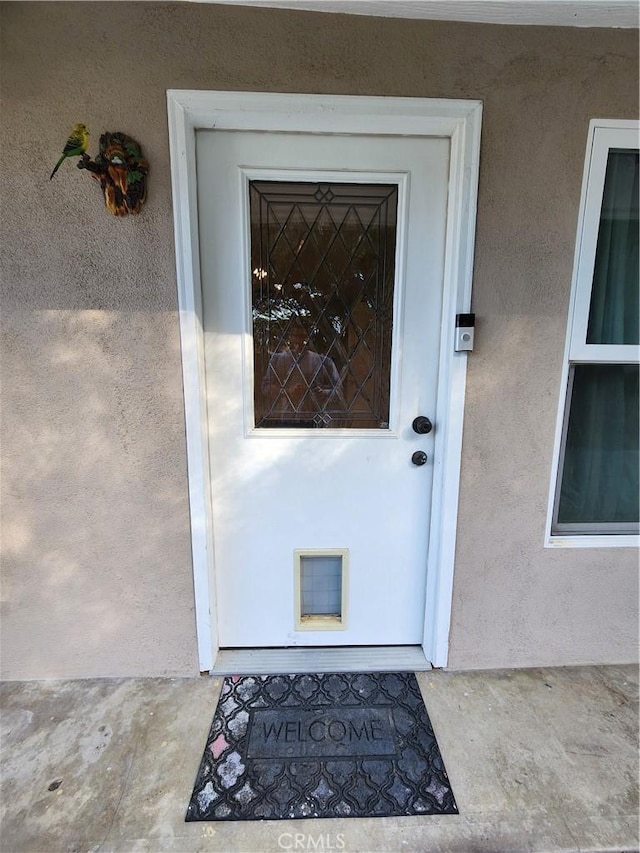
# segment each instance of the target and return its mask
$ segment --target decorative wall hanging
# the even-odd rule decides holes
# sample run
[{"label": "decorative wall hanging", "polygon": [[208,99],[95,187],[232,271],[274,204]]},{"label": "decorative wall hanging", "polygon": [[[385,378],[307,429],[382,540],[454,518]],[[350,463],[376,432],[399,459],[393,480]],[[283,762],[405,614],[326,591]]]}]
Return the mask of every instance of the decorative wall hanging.
[{"label": "decorative wall hanging", "polygon": [[60,158],[56,164],[50,176],[50,180],[52,179],[65,159],[72,156],[82,156],[86,151],[88,146],[89,132],[86,126],[81,123],[74,124],[74,126],[67,140]]},{"label": "decorative wall hanging", "polygon": [[100,183],[103,193],[107,209],[116,216],[138,213],[146,200],[146,178],[149,168],[148,161],[143,158],[140,145],[131,137],[121,132],[106,132],[100,136],[99,153],[93,161],[87,154],[89,132],[84,124],[75,124],[64,148],[63,152],[50,177],[52,178],[66,157],[80,156],[77,168],[89,171],[93,179]]}]

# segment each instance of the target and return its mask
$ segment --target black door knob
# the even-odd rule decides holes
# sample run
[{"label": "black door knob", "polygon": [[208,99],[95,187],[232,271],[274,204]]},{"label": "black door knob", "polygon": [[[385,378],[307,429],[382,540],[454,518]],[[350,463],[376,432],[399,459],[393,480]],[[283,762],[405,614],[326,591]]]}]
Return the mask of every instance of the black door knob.
[{"label": "black door knob", "polygon": [[412,463],[417,466],[421,466],[425,464],[428,458],[426,453],[422,451],[417,451],[413,453],[411,459]]},{"label": "black door knob", "polygon": [[419,416],[414,419],[412,423],[412,427],[415,432],[419,434],[427,434],[432,431],[433,425],[429,418],[424,416]]}]

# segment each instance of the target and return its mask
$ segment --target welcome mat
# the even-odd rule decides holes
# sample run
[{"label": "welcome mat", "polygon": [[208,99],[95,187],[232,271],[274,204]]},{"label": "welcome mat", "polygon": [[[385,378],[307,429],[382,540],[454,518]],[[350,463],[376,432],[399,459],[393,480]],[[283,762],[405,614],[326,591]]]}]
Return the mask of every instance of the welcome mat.
[{"label": "welcome mat", "polygon": [[436,740],[414,673],[338,673],[226,677],[223,686],[186,816],[186,821],[241,820],[452,814],[459,813]]}]

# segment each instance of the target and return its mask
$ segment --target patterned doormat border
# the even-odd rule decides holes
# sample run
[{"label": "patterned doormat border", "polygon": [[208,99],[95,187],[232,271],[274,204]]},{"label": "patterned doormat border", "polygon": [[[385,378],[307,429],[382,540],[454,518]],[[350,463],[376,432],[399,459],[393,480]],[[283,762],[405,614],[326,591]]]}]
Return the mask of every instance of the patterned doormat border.
[{"label": "patterned doormat border", "polygon": [[327,673],[311,674],[225,677],[185,820],[194,821],[391,816],[459,813],[440,752],[414,673]]}]

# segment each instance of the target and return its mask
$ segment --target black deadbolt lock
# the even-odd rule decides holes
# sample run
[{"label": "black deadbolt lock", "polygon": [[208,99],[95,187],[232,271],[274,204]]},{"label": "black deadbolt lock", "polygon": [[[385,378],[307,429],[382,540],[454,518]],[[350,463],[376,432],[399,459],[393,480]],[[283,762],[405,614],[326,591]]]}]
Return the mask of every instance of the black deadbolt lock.
[{"label": "black deadbolt lock", "polygon": [[422,451],[417,451],[413,453],[411,459],[412,463],[417,466],[422,466],[427,462],[428,458],[426,453]]}]

